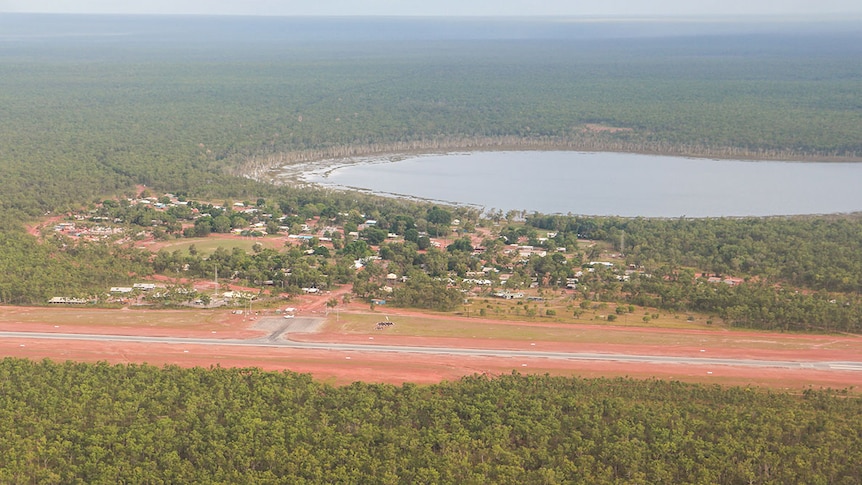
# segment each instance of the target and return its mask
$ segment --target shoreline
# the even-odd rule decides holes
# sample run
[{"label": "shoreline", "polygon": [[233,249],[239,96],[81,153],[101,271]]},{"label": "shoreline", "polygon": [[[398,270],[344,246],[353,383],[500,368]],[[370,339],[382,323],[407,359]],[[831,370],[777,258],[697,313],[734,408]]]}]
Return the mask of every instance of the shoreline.
[{"label": "shoreline", "polygon": [[[494,148],[459,148],[439,150],[382,151],[339,157],[328,157],[296,162],[270,168],[267,173],[270,182],[278,184],[279,179],[299,184],[321,186],[321,184],[306,181],[301,177],[306,174],[327,176],[340,169],[352,166],[391,163],[428,156],[440,156],[477,153],[512,152],[565,152],[588,153],[613,153],[680,158],[698,160],[751,162],[807,163],[811,164],[832,163],[862,163],[862,159],[835,157],[816,157],[784,158],[762,157],[758,158],[724,157],[639,151],[590,150],[554,147],[537,148],[539,147],[502,146]],[[350,190],[369,190],[352,187],[338,186]]]},{"label": "shoreline", "polygon": [[[653,154],[608,152],[585,150],[556,150],[508,148],[499,147],[495,149],[455,150],[413,150],[411,154],[405,152],[350,156],[293,163],[271,170],[269,175],[272,184],[314,188],[342,192],[356,192],[364,194],[413,201],[441,204],[484,211],[489,207],[497,207],[499,200],[459,200],[457,191],[446,191],[435,194],[421,191],[414,193],[404,187],[405,192],[386,187],[347,185],[330,181],[329,174],[349,167],[368,166],[418,160],[427,157],[438,158],[448,156],[484,155],[487,163],[487,155],[497,153],[510,155],[519,153],[542,152],[558,157],[567,155],[594,157],[598,156],[613,159],[614,155],[627,156],[630,160],[642,155],[648,161],[650,156],[676,160],[675,165],[685,165],[687,159],[696,164],[711,163],[718,165],[722,163],[755,165],[762,161],[774,167],[754,170],[781,171],[777,164],[796,165],[789,173],[820,173],[821,169],[810,167],[806,169],[802,167],[813,163],[804,161],[763,159],[753,160],[738,158],[724,159],[688,156],[658,156]],[[861,211],[852,203],[858,199],[852,197],[847,205],[834,201],[830,204],[811,204],[785,208],[773,207],[775,213],[759,213],[747,214],[738,207],[725,207],[726,213],[719,207],[713,215],[708,211],[699,214],[696,203],[693,218],[730,217],[777,217],[847,215],[857,214]],[[593,212],[597,207],[581,207],[587,210],[577,215],[591,216],[608,215],[601,212]],[[559,208],[555,210],[547,207],[539,212],[550,214],[572,213]],[[642,216],[664,218],[680,216],[660,213],[665,209],[660,209],[655,214]],[[841,172],[848,171],[855,174],[858,170],[849,166]],[[637,217],[624,215],[616,214],[620,217]],[[743,187],[752,184],[743,184],[742,190],[749,191]],[[836,162],[813,162],[830,164]],[[842,159],[842,164],[851,162]],[[693,168],[695,174],[701,172]],[[504,161],[502,167],[508,166]],[[835,187],[846,185],[842,183]]]},{"label": "shoreline", "polygon": [[797,162],[806,163],[862,163],[862,156],[843,156],[809,153],[800,153],[794,150],[753,150],[735,147],[723,147],[713,148],[695,145],[676,145],[647,142],[629,142],[607,137],[605,133],[615,133],[621,129],[605,127],[597,128],[584,128],[580,137],[560,139],[552,137],[544,138],[525,138],[514,136],[480,138],[456,137],[433,140],[422,140],[364,145],[337,146],[316,150],[286,151],[247,157],[231,172],[236,175],[260,181],[274,182],[276,177],[289,166],[313,166],[322,162],[333,166],[339,161],[391,157],[400,157],[404,158],[427,155],[467,152],[528,151],[562,151],[634,154],[716,160]]},{"label": "shoreline", "polygon": [[418,202],[438,204],[456,207],[461,207],[483,211],[484,207],[477,204],[455,201],[422,197],[407,194],[377,191],[368,188],[335,184],[330,185],[307,181],[303,177],[307,175],[316,175],[321,173],[325,176],[340,169],[353,166],[392,163],[424,156],[445,155],[463,153],[458,151],[444,152],[407,154],[401,153],[381,154],[368,156],[318,160],[291,165],[271,170],[278,173],[270,180],[277,185],[291,184],[292,186],[309,187],[342,192],[356,192],[369,195]]}]

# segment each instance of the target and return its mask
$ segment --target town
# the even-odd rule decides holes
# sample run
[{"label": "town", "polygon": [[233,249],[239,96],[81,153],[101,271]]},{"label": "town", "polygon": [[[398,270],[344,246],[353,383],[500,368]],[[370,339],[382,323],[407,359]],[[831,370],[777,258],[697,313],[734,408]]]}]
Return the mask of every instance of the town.
[{"label": "town", "polygon": [[[635,311],[635,306],[625,300],[623,284],[653,277],[641,266],[627,261],[614,245],[556,231],[542,231],[524,224],[523,215],[514,211],[489,217],[461,208],[431,207],[418,217],[406,214],[363,214],[356,208],[341,213],[328,208],[305,207],[300,211],[264,200],[216,203],[189,199],[171,194],[152,196],[144,186],[135,197],[104,201],[88,208],[50,218],[33,231],[69,246],[97,241],[128,246],[151,256],[153,274],[130,276],[126,283],[104,288],[104,293],[53,295],[48,304],[147,307],[231,308],[275,312],[301,297],[306,301],[325,300],[330,308],[355,298],[374,306],[391,305],[503,318],[541,318],[556,321],[601,320],[612,322]],[[742,278],[697,272],[693,279],[732,286],[742,283]],[[644,323],[659,316],[655,309],[644,309]],[[340,303],[329,295],[337,288],[342,288]],[[697,319],[713,323],[708,315]],[[695,320],[688,311],[685,318]]]}]

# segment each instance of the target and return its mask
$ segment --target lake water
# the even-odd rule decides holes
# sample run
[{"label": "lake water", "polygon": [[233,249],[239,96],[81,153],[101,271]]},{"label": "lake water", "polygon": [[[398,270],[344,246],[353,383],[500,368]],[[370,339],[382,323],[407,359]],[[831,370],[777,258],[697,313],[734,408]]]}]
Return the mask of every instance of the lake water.
[{"label": "lake water", "polygon": [[301,179],[318,185],[365,190],[380,194],[402,196],[495,209],[549,213],[659,217],[681,217],[752,216],[840,213],[862,211],[862,163],[830,163],[716,160],[632,154],[559,151],[512,151],[459,153],[333,161],[315,168],[305,167]]}]

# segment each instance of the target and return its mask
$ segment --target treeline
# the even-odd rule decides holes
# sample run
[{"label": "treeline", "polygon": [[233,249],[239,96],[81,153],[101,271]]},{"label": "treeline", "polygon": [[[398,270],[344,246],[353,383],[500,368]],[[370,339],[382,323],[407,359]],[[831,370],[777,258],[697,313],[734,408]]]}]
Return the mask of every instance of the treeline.
[{"label": "treeline", "polygon": [[777,149],[751,148],[727,146],[713,146],[697,144],[676,144],[664,141],[626,140],[616,129],[604,130],[586,125],[563,136],[526,136],[516,135],[491,137],[437,136],[430,139],[420,138],[397,142],[343,145],[313,150],[302,150],[272,153],[266,148],[259,153],[241,159],[237,166],[228,170],[232,174],[257,180],[281,182],[284,177],[291,181],[298,173],[292,166],[302,167],[306,163],[311,162],[396,154],[449,151],[516,150],[569,150],[599,152],[618,152],[649,153],[666,155],[755,160],[844,160],[844,156],[855,159],[856,154],[839,155],[832,153]]},{"label": "treeline", "polygon": [[151,255],[148,251],[112,244],[84,242],[74,243],[62,239],[52,239],[42,243],[19,227],[20,221],[0,215],[0,224],[6,227],[0,234],[0,304],[43,304],[50,298],[55,296],[87,298],[106,291],[108,287],[127,283],[131,274],[144,276],[152,273]]},{"label": "treeline", "polygon": [[768,283],[782,283],[809,289],[842,292],[858,292],[862,287],[862,260],[858,256],[862,250],[862,216],[810,216],[754,218],[652,219],[636,218],[555,216],[535,215],[528,217],[528,224],[534,227],[580,235],[584,238],[607,241],[623,253],[627,262],[654,270],[663,265],[690,267],[706,273],[753,277]]},{"label": "treeline", "polygon": [[587,280],[590,287],[603,300],[612,300],[668,310],[673,312],[692,311],[715,315],[735,326],[765,330],[833,332],[862,333],[862,301],[857,293],[839,294],[823,292],[808,292],[772,285],[757,281],[732,286],[722,283],[711,283],[702,278],[695,279],[692,272],[683,270],[672,274],[659,272],[648,277],[640,276],[622,284],[608,283],[603,284],[594,280]]},{"label": "treeline", "polygon": [[798,396],[760,390],[629,379],[594,379],[509,375],[492,378],[477,376],[431,386],[366,384],[332,387],[300,374],[265,372],[255,369],[191,368],[40,362],[7,358],[0,362],[0,418],[4,424],[0,439],[0,482],[7,483],[430,483],[711,483],[716,484],[855,483],[862,474],[862,406],[859,399],[831,391],[809,390]]},{"label": "treeline", "polygon": [[[862,332],[862,261],[856,256],[862,252],[862,219],[857,216],[686,219],[630,219],[611,217],[547,216],[535,214],[526,218],[529,227],[558,231],[558,236],[577,235],[583,238],[603,241],[617,251],[622,251],[622,261],[641,269],[644,274],[624,283],[610,276],[602,277],[602,272],[587,274],[582,279],[587,297],[656,307],[672,311],[697,311],[716,315],[736,325],[765,329],[839,331]],[[705,277],[695,278],[695,273],[724,277],[731,276],[745,281],[740,284],[708,283]],[[587,251],[587,257],[592,260],[598,254]]]},{"label": "treeline", "polygon": [[[251,253],[238,248],[230,250],[220,247],[210,254],[200,254],[192,244],[189,253],[159,251],[152,262],[153,270],[164,275],[186,278],[213,278],[216,273],[225,281],[239,281],[246,285],[262,288],[272,288],[274,292],[286,292],[295,295],[301,293],[301,289],[311,287],[327,289],[335,285],[353,283],[355,272],[353,265],[353,258],[348,255],[331,258],[327,247],[318,245],[290,248],[280,251],[255,245]],[[311,254],[306,254],[307,247],[316,251]]]}]

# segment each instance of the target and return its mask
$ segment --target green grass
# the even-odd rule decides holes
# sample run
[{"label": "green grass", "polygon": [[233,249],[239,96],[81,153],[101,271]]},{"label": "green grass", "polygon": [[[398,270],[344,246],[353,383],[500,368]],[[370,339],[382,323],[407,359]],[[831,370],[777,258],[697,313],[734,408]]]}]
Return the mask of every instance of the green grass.
[{"label": "green grass", "polygon": [[[782,339],[772,340],[765,337],[759,337],[757,332],[716,329],[710,332],[694,334],[669,331],[650,332],[651,327],[640,326],[645,331],[611,331],[607,329],[577,325],[566,327],[550,327],[526,325],[492,323],[459,319],[447,319],[445,315],[430,317],[389,316],[394,326],[379,330],[375,330],[376,323],[385,319],[383,312],[370,314],[359,314],[341,313],[338,322],[330,321],[326,330],[355,335],[390,335],[418,337],[473,339],[477,341],[493,339],[523,342],[550,342],[586,344],[654,345],[668,347],[713,347],[743,349],[772,349],[779,350],[810,349],[816,342],[805,340]],[[862,353],[862,342],[854,343],[843,342],[836,344],[821,344],[824,348],[845,349],[857,346]]]},{"label": "green grass", "polygon": [[0,312],[0,323],[25,323],[59,325],[72,325],[102,327],[147,327],[197,329],[205,329],[216,324],[219,319],[217,313],[206,311],[195,311],[173,310],[164,311],[154,310],[113,310],[70,308],[28,308]]},{"label": "green grass", "polygon": [[210,255],[217,249],[221,247],[229,251],[238,248],[247,252],[251,252],[254,245],[259,243],[268,248],[279,249],[283,247],[283,241],[279,238],[246,238],[240,239],[232,237],[220,237],[220,235],[212,235],[205,238],[186,238],[157,245],[156,248],[160,249],[164,249],[170,252],[178,250],[184,254],[188,254],[189,249],[193,244],[198,253],[205,255]]},{"label": "green grass", "polygon": [[[581,300],[571,300],[568,296],[562,297],[547,294],[544,302],[534,302],[523,300],[506,300],[490,297],[479,297],[472,299],[470,303],[463,306],[460,315],[506,321],[525,321],[541,323],[574,323],[602,325],[675,329],[705,329],[704,324],[708,319],[717,321],[711,328],[723,328],[723,324],[716,318],[701,314],[689,313],[675,315],[653,308],[636,307],[634,313],[615,314],[616,303],[592,303],[590,309],[582,309],[578,306]],[[527,316],[527,307],[535,311],[533,316]],[[646,324],[643,319],[645,313],[652,316]],[[616,315],[616,320],[608,322],[608,315]],[[553,310],[556,314],[551,316],[546,314],[546,310]],[[573,316],[576,309],[582,312],[578,317]],[[692,315],[695,319],[688,322],[687,315]],[[480,313],[482,309],[486,310],[484,317]],[[659,318],[652,318],[657,313]]]}]

